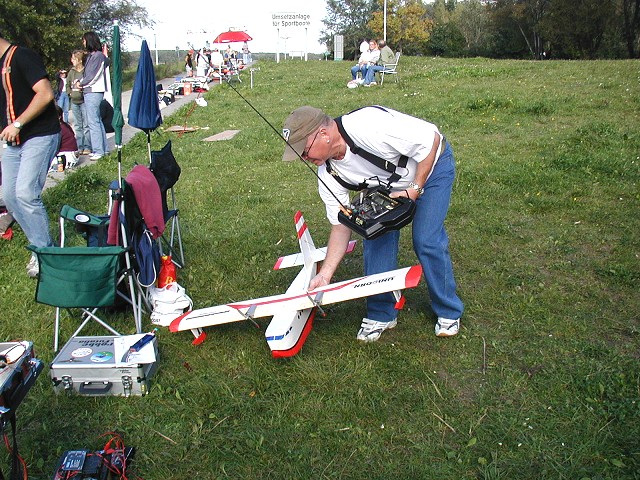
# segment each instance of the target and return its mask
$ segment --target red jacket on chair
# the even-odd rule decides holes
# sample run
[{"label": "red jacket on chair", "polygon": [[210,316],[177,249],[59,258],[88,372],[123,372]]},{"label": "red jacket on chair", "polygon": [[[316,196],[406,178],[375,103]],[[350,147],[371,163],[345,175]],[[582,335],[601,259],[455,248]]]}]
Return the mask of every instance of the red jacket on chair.
[{"label": "red jacket on chair", "polygon": [[[163,233],[165,229],[165,224],[161,199],[160,189],[156,179],[152,172],[146,167],[142,165],[136,165],[127,176],[125,179],[128,185],[132,188],[137,204],[146,226],[154,239],[160,237]],[[119,224],[118,220],[119,210],[119,201],[115,201],[112,208],[107,241],[108,245],[119,245]]]}]

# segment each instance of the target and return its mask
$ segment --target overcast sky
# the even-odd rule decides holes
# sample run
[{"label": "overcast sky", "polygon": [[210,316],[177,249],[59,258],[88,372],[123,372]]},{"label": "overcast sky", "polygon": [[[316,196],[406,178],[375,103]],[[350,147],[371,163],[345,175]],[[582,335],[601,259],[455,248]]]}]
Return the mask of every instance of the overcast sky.
[{"label": "overcast sky", "polygon": [[[230,29],[245,30],[253,39],[249,44],[251,52],[275,52],[278,47],[281,53],[285,53],[285,43],[287,53],[303,52],[306,44],[308,53],[323,53],[326,47],[319,44],[318,39],[322,26],[322,20],[326,15],[326,0],[228,0],[224,2],[205,1],[201,2],[184,2],[173,0],[135,0],[138,5],[146,8],[155,25],[153,29],[134,30],[140,37],[129,35],[125,48],[131,51],[139,49],[142,38],[146,39],[150,49],[172,50],[178,47],[182,50],[187,49],[190,43],[197,48],[204,47],[207,40],[211,43],[218,34]],[[273,25],[273,14],[292,13],[309,15],[306,39],[304,27],[281,25],[280,32]],[[242,44],[236,44],[231,47],[239,49]]]}]

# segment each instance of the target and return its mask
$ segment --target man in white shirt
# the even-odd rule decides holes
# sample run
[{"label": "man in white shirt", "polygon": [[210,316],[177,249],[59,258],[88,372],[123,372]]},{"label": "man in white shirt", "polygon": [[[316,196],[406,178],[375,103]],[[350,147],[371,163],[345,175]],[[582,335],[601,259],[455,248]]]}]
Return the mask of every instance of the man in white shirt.
[{"label": "man in white shirt", "polygon": [[[455,172],[453,151],[435,125],[420,119],[380,106],[365,107],[334,119],[318,109],[306,105],[295,110],[285,121],[283,135],[288,141],[282,160],[291,160],[300,157],[318,166],[320,196],[325,204],[327,217],[332,226],[328,243],[327,255],[317,276],[312,279],[309,290],[329,284],[346,250],[352,231],[338,221],[339,204],[348,205],[351,191],[361,189],[363,185],[372,186],[389,183],[392,196],[405,196],[416,202],[416,209],[412,230],[413,248],[423,268],[433,311],[437,317],[435,332],[438,337],[457,335],[464,306],[457,293],[444,222],[448,210]],[[367,297],[367,314],[362,323],[356,339],[367,342],[377,341],[384,330],[396,327],[395,297],[388,293]],[[396,269],[399,244],[399,230],[392,230],[374,239],[364,240],[364,254],[365,274],[369,275]],[[351,150],[353,146],[359,148],[395,166],[393,180],[388,182],[389,170],[383,169]]]}]

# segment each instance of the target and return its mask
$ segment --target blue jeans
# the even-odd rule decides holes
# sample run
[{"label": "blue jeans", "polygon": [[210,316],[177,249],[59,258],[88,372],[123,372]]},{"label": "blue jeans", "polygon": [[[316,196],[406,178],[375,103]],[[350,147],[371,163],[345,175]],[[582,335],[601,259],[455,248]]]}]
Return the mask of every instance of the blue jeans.
[{"label": "blue jeans", "polygon": [[99,92],[97,93],[84,93],[84,101],[87,117],[87,121],[89,129],[93,153],[103,155],[107,153],[107,141],[106,134],[100,114],[100,104],[104,97],[104,92]]},{"label": "blue jeans", "polygon": [[67,123],[68,123],[69,111],[69,105],[70,101],[69,96],[66,92],[67,91],[62,91],[59,95],[57,102],[57,105],[62,109],[63,113],[63,120]]},{"label": "blue jeans", "polygon": [[[444,225],[449,205],[455,171],[455,163],[451,146],[447,144],[424,188],[424,193],[416,202],[416,212],[412,225],[413,248],[422,266],[427,285],[433,312],[439,317],[454,319],[460,318],[465,307],[456,292],[456,286],[448,246],[449,241]],[[397,260],[400,231],[392,231],[375,239],[364,241],[364,258],[366,275],[397,269]],[[396,318],[395,299],[391,293],[367,297],[367,318],[379,321],[390,321]]]},{"label": "blue jeans", "polygon": [[23,144],[16,146],[7,145],[2,158],[2,178],[4,198],[7,208],[21,227],[30,243],[38,247],[44,247],[53,245],[49,230],[49,221],[41,196],[49,167],[59,148],[61,136],[57,134],[31,138]]},{"label": "blue jeans", "polygon": [[355,65],[355,66],[351,68],[352,78],[354,81],[357,77],[357,75],[358,71],[360,71],[362,75],[362,79],[364,80],[366,76],[367,72],[367,65]]},{"label": "blue jeans", "polygon": [[74,130],[79,151],[87,150],[91,151],[91,141],[88,123],[87,120],[86,107],[84,103],[79,104],[71,103],[71,110],[73,114],[74,124]]},{"label": "blue jeans", "polygon": [[385,68],[381,65],[375,65],[368,67],[368,68],[366,72],[366,76],[364,79],[364,84],[367,85],[374,81],[375,75],[375,73],[380,71],[384,69]]}]

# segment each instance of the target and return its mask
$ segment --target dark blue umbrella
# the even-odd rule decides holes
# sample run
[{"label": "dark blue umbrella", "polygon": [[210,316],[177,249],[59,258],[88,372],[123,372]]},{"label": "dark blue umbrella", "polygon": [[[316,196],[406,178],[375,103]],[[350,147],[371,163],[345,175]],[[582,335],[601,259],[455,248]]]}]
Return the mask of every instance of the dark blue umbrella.
[{"label": "dark blue umbrella", "polygon": [[149,159],[151,159],[150,132],[159,127],[162,123],[162,118],[160,110],[156,84],[155,73],[152,58],[146,40],[142,41],[139,61],[128,112],[128,121],[129,125],[142,130],[147,134],[148,143]]}]

